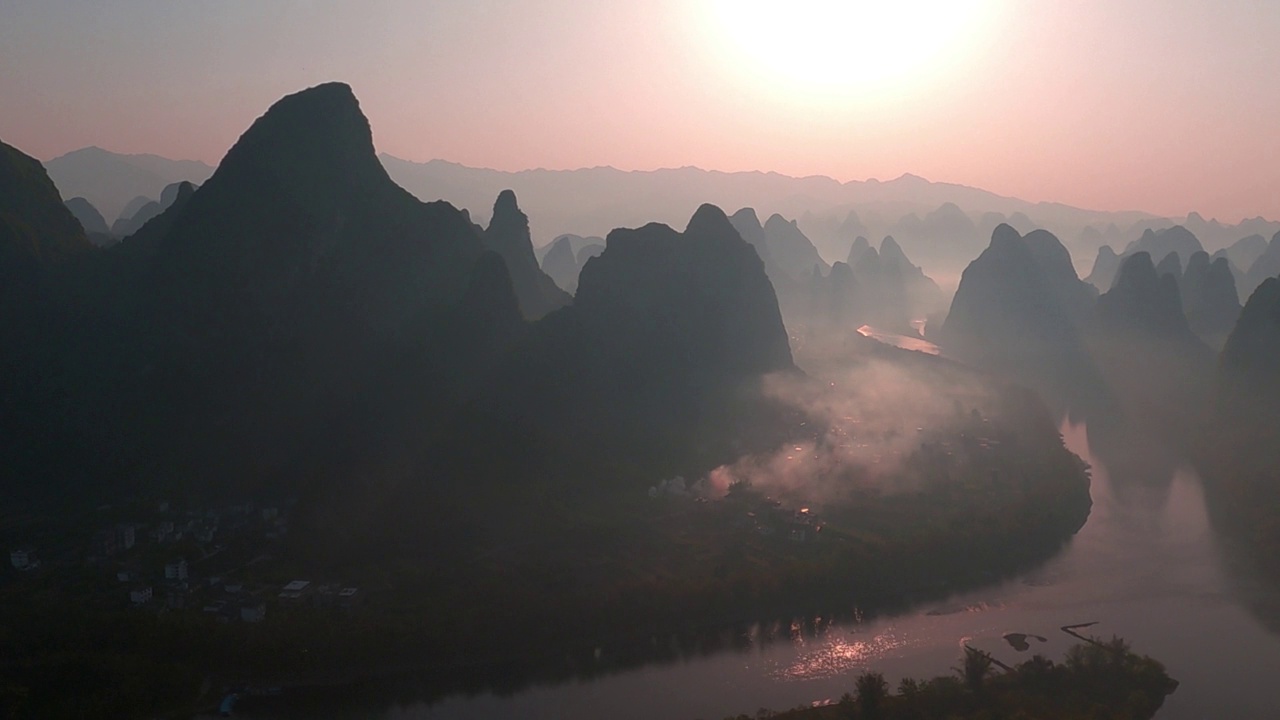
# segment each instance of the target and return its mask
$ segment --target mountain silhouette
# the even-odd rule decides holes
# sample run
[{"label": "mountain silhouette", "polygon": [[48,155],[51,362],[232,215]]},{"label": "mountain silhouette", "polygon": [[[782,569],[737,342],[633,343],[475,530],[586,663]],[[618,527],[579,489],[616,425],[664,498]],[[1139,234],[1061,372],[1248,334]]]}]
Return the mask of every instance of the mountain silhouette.
[{"label": "mountain silhouette", "polygon": [[[681,461],[724,463],[785,425],[758,391],[762,374],[795,370],[776,297],[760,257],[716,207],[701,206],[682,234],[660,224],[612,232],[606,248],[585,238],[573,259],[583,258],[577,301],[562,306],[530,323],[513,270],[553,283],[537,266],[525,216],[512,193],[500,194],[486,230],[448,202],[423,203],[395,184],[375,155],[370,126],[349,86],[329,82],[279,99],[243,133],[205,182],[160,189],[168,207],[110,248],[95,250],[37,163],[6,147],[0,174],[3,259],[18,257],[21,277],[53,277],[46,296],[30,292],[29,313],[0,312],[0,336],[7,373],[0,380],[0,402],[16,411],[0,417],[5,491],[59,496],[73,484],[78,498],[102,500],[120,492],[159,492],[222,497],[277,493],[327,497],[327,507],[362,508],[438,493],[505,463],[565,468],[569,458],[622,458],[638,467]],[[391,494],[364,492],[367,477],[385,477],[391,463],[396,477],[414,477]],[[508,438],[511,452],[492,453],[494,432]]]},{"label": "mountain silhouette", "polygon": [[1211,399],[1214,354],[1207,344],[1193,333],[1185,315],[1177,277],[1171,272],[1159,275],[1148,251],[1138,251],[1124,259],[1110,290],[1099,297],[1087,335],[1091,353],[1129,416],[1143,419],[1147,431],[1179,443],[1190,443],[1200,430],[1198,409],[1206,407]]},{"label": "mountain silhouette", "polygon": [[332,82],[280,99],[241,136],[206,183],[196,191],[160,245],[155,275],[162,281],[180,278],[186,305],[215,307],[224,302],[273,308],[256,319],[283,318],[282,308],[307,309],[321,296],[349,293],[351,302],[343,311],[363,318],[370,328],[393,333],[425,312],[455,302],[466,289],[472,267],[484,251],[483,241],[465,214],[444,203],[423,204],[393,183],[375,158],[370,128],[349,86]]},{"label": "mountain silhouette", "polygon": [[1147,229],[1140,238],[1130,243],[1125,249],[1123,256],[1127,257],[1140,252],[1146,252],[1154,259],[1162,259],[1171,253],[1177,253],[1180,258],[1188,258],[1193,254],[1204,249],[1199,239],[1182,225],[1176,225],[1172,227],[1158,231]]},{"label": "mountain silhouette", "polygon": [[767,237],[754,208],[747,207],[740,209],[729,218],[731,223],[743,239],[754,249],[761,260],[766,272],[776,289],[789,291],[794,284],[794,278],[778,264],[771,251]]},{"label": "mountain silhouette", "polygon": [[1164,271],[1179,277],[1182,273],[1181,261],[1204,249],[1199,239],[1182,225],[1175,226],[1157,231],[1150,228],[1145,229],[1139,238],[1128,243],[1123,252],[1117,255],[1110,246],[1100,247],[1092,271],[1086,280],[1100,291],[1105,292],[1111,289],[1122,262],[1138,252],[1147,252],[1153,260],[1164,262],[1170,254],[1176,254],[1178,258],[1178,265],[1175,273],[1172,264],[1165,266]]},{"label": "mountain silhouette", "polygon": [[856,237],[865,236],[869,231],[856,211],[850,210],[840,224],[838,232],[842,238],[852,239],[856,243]]},{"label": "mountain silhouette", "polygon": [[856,282],[855,295],[865,323],[905,334],[912,334],[911,321],[924,318],[946,307],[944,295],[933,280],[926,276],[921,268],[913,264],[892,236],[887,236],[882,240],[879,250],[867,246],[851,264],[853,278]]},{"label": "mountain silhouette", "polygon": [[1159,274],[1148,252],[1140,251],[1124,259],[1111,289],[1099,297],[1096,308],[1096,322],[1111,331],[1144,335],[1194,346],[1198,341],[1194,338],[1184,313],[1177,278],[1171,273]]},{"label": "mountain silhouette", "polygon": [[[91,240],[96,236],[100,237],[109,235],[110,229],[100,212],[86,199],[82,197],[75,197],[65,201],[66,206],[80,223]],[[95,244],[107,244],[100,242],[95,242]]]},{"label": "mountain silhouette", "polygon": [[1171,252],[1163,257],[1155,266],[1155,270],[1158,276],[1169,275],[1177,280],[1182,277],[1183,271],[1182,260],[1177,252]]},{"label": "mountain silhouette", "polygon": [[165,186],[159,194],[159,200],[154,200],[141,196],[135,198],[126,205],[121,215],[111,226],[110,233],[117,239],[124,238],[132,235],[175,203],[184,187],[194,188],[196,184],[188,181],[180,181]]},{"label": "mountain silhouette", "polygon": [[1095,403],[1102,392],[1100,379],[1077,328],[1037,257],[1051,254],[1043,251],[1034,252],[1016,229],[1004,223],[994,230],[990,244],[964,271],[948,315],[935,340],[947,354],[983,370],[1007,374],[1040,390],[1052,406],[1061,407],[1067,403]]},{"label": "mountain silhouette", "polygon": [[1221,357],[1219,368],[1220,391],[1228,404],[1243,412],[1253,420],[1273,419],[1280,415],[1276,409],[1276,403],[1280,401],[1280,375],[1276,367],[1276,359],[1280,354],[1280,278],[1265,279],[1250,296],[1226,342]]},{"label": "mountain silhouette", "polygon": [[16,273],[24,273],[24,269],[48,267],[68,259],[91,248],[83,227],[63,202],[58,191],[39,161],[0,141],[0,280],[17,281]]},{"label": "mountain silhouette", "polygon": [[[75,272],[101,258],[102,251],[94,248],[39,161],[0,141],[0,368],[0,458],[0,489],[7,502],[19,502],[71,476],[84,478],[79,447],[92,443],[89,432],[78,422],[86,413],[85,403],[79,402],[70,388],[81,382],[110,382],[93,368],[82,364],[96,359],[82,341],[93,330],[96,302],[90,301],[80,308],[73,300],[91,291]],[[112,462],[109,450],[94,447],[98,472],[105,472]]]},{"label": "mountain silhouette", "polygon": [[1221,348],[1227,336],[1235,325],[1242,309],[1240,303],[1234,275],[1227,257],[1220,257],[1212,261],[1206,252],[1198,252],[1191,256],[1179,284],[1183,307],[1191,330],[1213,348]]},{"label": "mountain silhouette", "polygon": [[1023,236],[1023,241],[1042,272],[1047,285],[1046,289],[1053,295],[1070,320],[1077,326],[1084,322],[1091,311],[1098,295],[1095,288],[1078,277],[1068,251],[1055,235],[1045,230],[1036,229]]},{"label": "mountain silhouette", "polygon": [[135,197],[128,202],[121,210],[117,220],[127,220],[140,211],[147,205],[157,201],[151,197],[139,195]]},{"label": "mountain silhouette", "polygon": [[504,189],[495,202],[490,224],[483,234],[485,246],[498,254],[506,263],[522,311],[527,319],[535,320],[557,308],[565,306],[571,302],[571,297],[563,290],[540,267],[535,255],[529,229],[528,217],[519,209],[515,193]]},{"label": "mountain silhouette", "polygon": [[111,234],[117,237],[126,237],[133,234],[150,220],[163,212],[164,208],[159,201],[148,201],[127,217],[123,216],[115,221],[111,228]]},{"label": "mountain silhouette", "polygon": [[579,268],[584,267],[589,259],[602,254],[605,249],[604,241],[594,237],[587,240],[600,240],[599,242],[591,242],[582,246],[577,252],[576,258]]},{"label": "mountain silhouette", "polygon": [[[193,477],[235,477],[247,487],[264,482],[299,482],[327,459],[334,469],[372,448],[379,428],[388,433],[444,419],[478,387],[503,350],[523,333],[518,307],[502,307],[514,294],[479,295],[512,284],[503,259],[485,250],[485,238],[464,212],[442,202],[424,204],[391,181],[375,156],[369,124],[349,86],[331,82],[280,99],[241,136],[203,186],[178,192],[174,205],[119,245],[119,254],[135,267],[151,318],[138,345],[156,345],[154,385],[165,401],[150,409],[172,430],[170,456]],[[291,453],[309,453],[309,460],[280,473]]]},{"label": "mountain silhouette", "polygon": [[1268,278],[1280,276],[1280,232],[1277,232],[1268,244],[1265,250],[1248,269],[1245,275],[1245,279],[1240,288],[1243,297],[1247,297]]},{"label": "mountain silhouette", "polygon": [[213,168],[199,161],[176,161],[154,155],[130,155],[115,153],[95,147],[86,147],[49,160],[46,164],[50,176],[63,195],[85,197],[107,218],[131,217],[141,205],[134,206],[126,212],[126,204],[140,196],[148,200],[159,199],[164,187],[183,180],[199,184],[212,174]]},{"label": "mountain silhouette", "polygon": [[574,250],[571,236],[565,235],[557,238],[543,256],[541,264],[542,270],[561,288],[571,294],[576,292],[580,267]]},{"label": "mountain silhouette", "polygon": [[800,230],[796,221],[788,220],[775,213],[766,220],[762,229],[769,255],[780,271],[789,279],[797,281],[816,273],[825,273],[829,266],[806,235]]},{"label": "mountain silhouette", "polygon": [[877,316],[856,279],[852,268],[846,263],[836,261],[827,277],[817,276],[813,278],[813,319],[824,323],[834,330],[845,330],[859,327],[871,321],[885,327],[897,327],[893,323],[903,311],[903,306],[898,306],[892,320],[887,321]]},{"label": "mountain silhouette", "polygon": [[1085,280],[1095,287],[1099,292],[1109,290],[1121,263],[1121,258],[1110,245],[1102,245],[1099,249],[1090,273]]},{"label": "mountain silhouette", "polygon": [[1256,260],[1264,254],[1268,246],[1266,237],[1260,234],[1254,234],[1239,239],[1230,245],[1213,253],[1210,260],[1215,260],[1221,257],[1226,257],[1233,267],[1239,281],[1243,281],[1244,275],[1252,266]]},{"label": "mountain silhouette", "polygon": [[813,243],[823,257],[841,259],[849,254],[851,246],[858,236],[869,236],[872,232],[863,221],[857,210],[849,209],[841,216],[837,210],[827,213],[816,213],[811,209],[805,209],[797,221],[797,225]]},{"label": "mountain silhouette", "polygon": [[[529,338],[512,358],[498,401],[520,414],[532,434],[550,426],[559,438],[572,437],[577,445],[606,444],[628,454],[661,455],[660,448],[687,448],[693,439],[717,436],[733,423],[724,405],[766,373],[793,369],[788,338],[773,290],[760,258],[717,207],[704,205],[696,212],[683,233],[656,222],[637,229],[617,229],[608,235],[605,251],[582,268],[574,304],[554,312],[532,327]],[[548,436],[546,443],[565,442]]]},{"label": "mountain silhouette", "polygon": [[925,216],[921,224],[921,234],[933,247],[933,255],[946,259],[952,264],[962,264],[969,261],[982,251],[983,243],[975,224],[963,210],[953,202],[947,202]]},{"label": "mountain silhouette", "polygon": [[862,254],[871,249],[871,245],[866,237],[860,235],[855,238],[845,261],[849,266],[853,266],[857,264]]},{"label": "mountain silhouette", "polygon": [[[905,203],[933,209],[948,201],[967,208],[995,209],[1005,213],[1033,210],[1037,205],[975,188],[906,176],[890,181],[877,180],[840,182],[826,176],[793,177],[771,172],[722,172],[689,167],[630,172],[608,167],[508,172],[468,167],[443,160],[415,163],[384,154],[380,157],[394,180],[424,200],[443,198],[472,211],[473,217],[480,217],[501,189],[514,189],[531,218],[532,234],[539,245],[568,232],[584,235],[602,235],[616,227],[637,227],[654,220],[673,225],[682,223],[701,202],[713,202],[722,207],[769,209],[786,217],[803,218],[805,211],[836,212],[829,223],[799,222],[807,234],[813,228],[812,240],[831,260],[844,259],[850,242],[858,234],[873,236],[871,210],[864,214],[862,208],[900,207]],[[865,229],[842,236],[838,232],[854,203]],[[888,224],[875,221],[875,233],[892,232]],[[1098,213],[1078,211],[1080,218],[1095,218]]]}]

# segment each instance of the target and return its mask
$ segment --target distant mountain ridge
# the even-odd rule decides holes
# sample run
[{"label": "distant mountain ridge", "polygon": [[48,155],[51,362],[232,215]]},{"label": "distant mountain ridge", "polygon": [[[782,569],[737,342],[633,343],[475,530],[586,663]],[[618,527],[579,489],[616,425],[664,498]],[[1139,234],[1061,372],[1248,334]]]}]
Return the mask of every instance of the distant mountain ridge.
[{"label": "distant mountain ridge", "polygon": [[[652,221],[680,224],[705,202],[722,207],[755,207],[765,216],[777,213],[797,220],[827,264],[846,258],[855,236],[882,237],[891,233],[924,269],[952,288],[965,262],[981,250],[994,227],[1006,221],[1024,234],[1039,226],[1063,239],[1081,275],[1102,243],[1124,248],[1148,229],[1161,230],[1180,223],[1197,235],[1211,253],[1253,233],[1269,237],[1280,230],[1280,223],[1256,217],[1231,226],[1190,212],[1186,218],[1163,218],[1140,211],[1101,212],[1054,202],[1032,202],[961,184],[933,181],[908,173],[887,182],[874,179],[842,182],[826,176],[797,177],[762,171],[725,172],[688,167],[630,171],[599,167],[564,170],[535,169],[512,171],[475,168],[443,160],[413,162],[384,153],[377,156],[393,179],[424,202],[442,199],[467,210],[478,223],[487,224],[493,200],[501,190],[513,189],[531,218],[531,237],[535,247],[544,249],[563,233],[602,237],[616,227],[637,227]],[[163,187],[179,181],[204,182],[214,169],[200,161],[175,161],[153,155],[124,155],[90,146],[48,161],[48,171],[64,198],[84,196],[112,223],[134,197],[157,198]]]},{"label": "distant mountain ridge", "polygon": [[1097,250],[1105,243],[1121,249],[1150,230],[1160,231],[1181,224],[1194,233],[1211,253],[1253,233],[1269,237],[1280,229],[1280,223],[1256,217],[1231,226],[1190,212],[1185,218],[1165,218],[1139,211],[1096,211],[1054,202],[1031,202],[960,184],[930,181],[909,173],[892,180],[839,181],[825,176],[793,177],[774,172],[721,172],[688,167],[633,171],[602,167],[562,170],[537,169],[513,171],[474,168],[442,160],[412,162],[384,153],[378,156],[394,180],[423,200],[446,199],[482,220],[494,195],[503,189],[514,189],[531,218],[534,245],[544,247],[561,234],[604,235],[615,227],[637,227],[652,220],[676,225],[704,202],[723,207],[754,207],[762,219],[776,213],[795,220],[828,264],[845,259],[857,235],[872,237],[894,236],[921,267],[945,288],[954,288],[965,263],[981,251],[995,226],[1006,222],[1024,234],[1041,227],[1064,241],[1079,275],[1086,274]]},{"label": "distant mountain ridge", "polygon": [[[510,171],[475,168],[439,159],[419,163],[382,153],[379,157],[395,181],[417,195],[445,198],[477,214],[501,188],[512,187],[536,219],[535,235],[546,238],[566,232],[603,235],[614,227],[634,226],[654,216],[675,221],[689,216],[699,203],[694,197],[721,206],[766,208],[789,217],[800,217],[804,211],[858,203],[883,204],[915,204],[930,211],[950,201],[971,211],[994,210],[1007,214],[1035,210],[1093,212],[1056,203],[1034,203],[959,184],[930,181],[909,173],[892,180],[839,181],[826,176],[794,177],[775,172],[752,171],[728,172],[688,167],[633,171],[602,167],[562,170],[537,169]],[[566,213],[549,196],[573,188],[583,209],[579,220],[557,222]],[[1125,218],[1126,224],[1152,216],[1143,212],[1108,214]],[[620,203],[618,197],[629,197],[637,202]]]},{"label": "distant mountain ridge", "polygon": [[[110,225],[123,214],[129,203],[139,197],[158,199],[166,186],[183,181],[202,183],[212,175],[214,168],[200,161],[188,160],[174,160],[151,154],[120,154],[92,146],[67,153],[43,163],[63,198],[83,197],[93,204]],[[137,208],[127,214],[131,217]]]}]

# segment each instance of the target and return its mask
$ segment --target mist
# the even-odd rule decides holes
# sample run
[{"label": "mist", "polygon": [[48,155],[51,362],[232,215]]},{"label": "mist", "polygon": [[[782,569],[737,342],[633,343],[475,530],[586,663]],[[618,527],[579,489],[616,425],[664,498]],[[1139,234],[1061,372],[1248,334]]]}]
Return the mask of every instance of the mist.
[{"label": "mist", "polygon": [[11,109],[0,120],[0,566],[0,717],[29,718],[361,717],[414,720],[508,717],[645,719],[785,714],[788,718],[1037,717],[1183,720],[1275,716],[1280,622],[1280,219],[1269,219],[1266,104],[1280,87],[1264,72],[1280,13],[1233,6],[1017,8],[989,0],[888,3],[464,3],[392,1],[373,8],[293,10],[235,1],[151,12],[47,2],[0,12],[0,88]]}]

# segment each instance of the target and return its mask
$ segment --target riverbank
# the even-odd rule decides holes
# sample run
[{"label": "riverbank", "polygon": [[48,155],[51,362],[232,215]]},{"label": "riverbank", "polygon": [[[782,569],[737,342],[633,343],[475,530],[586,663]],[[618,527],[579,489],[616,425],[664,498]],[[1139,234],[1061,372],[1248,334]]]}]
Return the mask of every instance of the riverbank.
[{"label": "riverbank", "polygon": [[754,716],[740,715],[725,720],[748,720],[765,716],[781,720],[911,720],[919,718],[953,718],[957,720],[1004,717],[1033,717],[1039,720],[1150,720],[1179,685],[1158,661],[1133,653],[1124,641],[1114,637],[1109,642],[1090,640],[1072,647],[1060,664],[1038,655],[1015,667],[999,668],[988,654],[967,647],[955,674],[924,680],[904,679],[893,692],[881,674],[873,672],[862,673],[854,682],[850,690],[838,703],[779,712],[758,711]]},{"label": "riverbank", "polygon": [[[355,525],[349,517],[295,526],[277,556],[239,568],[233,582],[261,602],[266,616],[259,622],[221,622],[198,606],[134,611],[90,593],[115,581],[72,568],[59,580],[37,572],[0,587],[0,627],[14,650],[3,670],[16,680],[0,707],[22,713],[56,697],[48,679],[85,673],[102,681],[61,684],[84,692],[83,702],[115,717],[189,714],[203,678],[210,678],[205,699],[236,686],[314,688],[407,681],[425,699],[482,688],[507,693],[528,685],[605,674],[681,656],[681,644],[697,647],[726,627],[767,619],[889,612],[1022,571],[1051,556],[1085,523],[1091,505],[1087,468],[1067,450],[1044,406],[1025,390],[978,386],[950,366],[932,364],[909,379],[932,378],[913,394],[933,410],[925,424],[897,408],[878,416],[840,417],[819,427],[808,414],[794,413],[795,438],[815,455],[844,443],[859,453],[849,461],[802,469],[810,488],[840,488],[810,499],[803,490],[742,483],[732,493],[646,492],[645,478],[631,468],[580,470],[569,478],[538,470],[498,465],[467,483],[402,505],[404,532],[359,540],[343,534]],[[337,577],[360,588],[363,604],[341,608],[275,595],[284,584],[306,577]],[[123,701],[111,684],[145,666],[154,684]],[[869,371],[884,382],[901,380],[878,365]],[[789,446],[778,449],[772,461],[788,462]]]}]

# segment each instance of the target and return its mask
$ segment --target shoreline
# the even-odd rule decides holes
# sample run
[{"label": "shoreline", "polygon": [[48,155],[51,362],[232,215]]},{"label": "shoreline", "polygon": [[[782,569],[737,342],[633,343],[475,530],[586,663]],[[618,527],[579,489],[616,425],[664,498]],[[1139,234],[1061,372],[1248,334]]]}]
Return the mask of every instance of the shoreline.
[{"label": "shoreline", "polygon": [[[799,603],[791,598],[779,598],[747,608],[687,622],[680,626],[649,627],[642,631],[625,631],[567,642],[556,648],[515,658],[478,657],[466,662],[443,662],[424,660],[385,663],[378,667],[365,666],[356,672],[347,667],[303,675],[264,677],[236,684],[280,689],[281,693],[251,702],[289,705],[324,699],[336,692],[348,699],[363,689],[379,695],[402,684],[422,691],[425,680],[437,684],[417,699],[430,704],[461,694],[480,692],[517,693],[535,685],[555,685],[633,671],[645,667],[678,662],[688,655],[649,651],[658,637],[703,639],[720,636],[724,631],[758,623],[787,620],[819,614],[836,619],[906,615],[918,610],[922,605],[1008,581],[1056,557],[1078,530],[1078,526],[1069,536],[1047,548],[1043,542],[1021,546],[1039,549],[998,572],[988,570],[971,572],[951,579],[944,585],[914,585],[865,594],[858,598],[812,595]],[[607,649],[603,663],[594,655],[598,649]],[[836,603],[853,610],[829,612]],[[710,654],[728,649],[719,646],[704,653]]]}]

